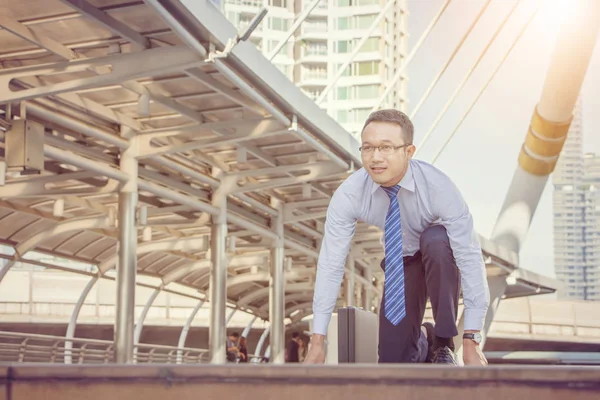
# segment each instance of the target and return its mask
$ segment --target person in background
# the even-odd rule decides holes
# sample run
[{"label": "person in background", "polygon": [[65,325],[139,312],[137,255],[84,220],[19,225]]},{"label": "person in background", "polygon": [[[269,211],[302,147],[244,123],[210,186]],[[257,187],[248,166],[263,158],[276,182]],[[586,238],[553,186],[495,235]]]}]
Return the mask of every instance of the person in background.
[{"label": "person in background", "polygon": [[242,363],[248,362],[248,355],[247,351],[246,338],[242,335],[239,340],[238,350],[239,356],[239,362]]},{"label": "person in background", "polygon": [[238,343],[239,335],[237,332],[232,332],[228,337],[226,341],[226,353],[228,362],[234,362],[238,359],[239,353]]},{"label": "person in background", "polygon": [[299,363],[299,341],[301,340],[298,332],[292,332],[292,338],[286,347],[285,360],[288,363]]},{"label": "person in background", "polygon": [[305,342],[301,337],[298,342],[298,346],[299,362],[302,363],[303,363],[306,357],[307,351],[307,347]]}]

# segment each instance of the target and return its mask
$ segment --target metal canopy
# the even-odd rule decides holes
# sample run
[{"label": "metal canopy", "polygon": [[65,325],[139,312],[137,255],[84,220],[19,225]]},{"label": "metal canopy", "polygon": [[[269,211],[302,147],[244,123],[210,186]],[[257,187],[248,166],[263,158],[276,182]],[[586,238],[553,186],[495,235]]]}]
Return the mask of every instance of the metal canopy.
[{"label": "metal canopy", "polygon": [[[0,191],[0,240],[17,250],[0,274],[0,280],[13,263],[34,250],[95,265],[100,276],[114,269],[118,259],[116,220],[119,188],[128,178],[119,168],[121,151],[134,143],[138,162],[139,204],[136,217],[138,273],[161,278],[164,286],[177,283],[208,293],[211,261],[210,252],[211,217],[220,213],[214,201],[217,194],[227,196],[228,303],[265,319],[269,318],[269,260],[272,241],[277,239],[274,222],[280,214],[284,222],[286,269],[285,315],[296,321],[310,313],[316,262],[328,201],[339,184],[361,165],[357,141],[295,86],[250,43],[239,42],[226,57],[217,57],[229,40],[236,37],[235,27],[207,0],[159,0],[136,1],[102,0],[31,0],[25,3],[0,0],[0,8],[6,11],[0,19],[0,86],[2,140],[12,117],[40,123],[44,126],[44,169],[40,174],[24,175],[9,172]],[[381,247],[378,229],[359,224],[351,251],[357,266],[356,281],[379,295]],[[517,256],[481,238],[490,274],[511,272],[517,265]],[[372,275],[359,273],[373,268]]]}]

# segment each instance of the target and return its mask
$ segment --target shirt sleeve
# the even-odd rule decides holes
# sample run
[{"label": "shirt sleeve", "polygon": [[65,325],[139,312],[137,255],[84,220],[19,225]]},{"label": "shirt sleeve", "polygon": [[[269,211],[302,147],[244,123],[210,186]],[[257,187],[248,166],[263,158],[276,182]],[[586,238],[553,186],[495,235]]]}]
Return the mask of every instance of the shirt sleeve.
[{"label": "shirt sleeve", "polygon": [[480,244],[475,231],[472,216],[465,201],[457,188],[449,178],[445,177],[434,194],[433,203],[442,224],[446,229],[455,260],[460,273],[464,304],[464,330],[482,330],[490,301],[486,273]]},{"label": "shirt sleeve", "polygon": [[351,199],[339,188],[334,194],[328,208],[321,247],[317,264],[317,270],[313,301],[313,333],[326,335],[331,316],[339,295],[342,280],[344,273],[345,262],[356,227],[356,218]]}]

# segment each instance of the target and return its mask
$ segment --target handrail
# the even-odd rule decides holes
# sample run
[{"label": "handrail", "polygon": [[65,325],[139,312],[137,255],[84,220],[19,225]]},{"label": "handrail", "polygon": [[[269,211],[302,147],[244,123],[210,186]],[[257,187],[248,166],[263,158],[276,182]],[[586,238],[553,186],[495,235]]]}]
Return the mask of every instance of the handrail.
[{"label": "handrail", "polygon": [[[65,359],[65,355],[70,355],[74,363],[82,364],[93,363],[108,363],[113,360],[114,350],[114,342],[106,340],[82,338],[70,338],[58,336],[28,333],[0,331],[0,361],[27,362],[39,362],[62,363]],[[157,344],[136,344],[137,354],[135,363],[177,363],[177,347]],[[181,363],[205,363],[209,361],[208,349],[201,349],[185,347],[181,349],[184,354],[181,359]],[[69,349],[65,348],[65,341],[71,341],[74,346]]]},{"label": "handrail", "polygon": [[[114,341],[84,338],[70,338],[59,336],[17,332],[0,331],[0,362],[39,363],[65,363],[65,356],[69,355],[73,363],[80,364],[105,364],[113,362],[114,352]],[[209,350],[203,349],[155,344],[137,344],[133,346],[137,349],[135,353],[134,362],[140,364],[144,363],[179,364],[195,364],[206,363],[210,362]],[[261,363],[265,358],[249,353],[248,358],[254,363]],[[73,348],[65,348],[65,341],[73,342]]]}]

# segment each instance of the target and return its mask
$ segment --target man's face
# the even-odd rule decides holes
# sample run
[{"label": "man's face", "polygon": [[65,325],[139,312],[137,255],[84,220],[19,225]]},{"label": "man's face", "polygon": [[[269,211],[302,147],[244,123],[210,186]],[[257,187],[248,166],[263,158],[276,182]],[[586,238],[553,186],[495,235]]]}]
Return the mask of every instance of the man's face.
[{"label": "man's face", "polygon": [[[406,173],[408,164],[416,149],[414,145],[405,143],[402,128],[396,124],[385,122],[372,122],[367,125],[362,133],[362,147],[361,156],[363,164],[373,181],[383,186],[393,186],[400,182]],[[406,145],[406,146],[398,148],[396,147]]]}]

